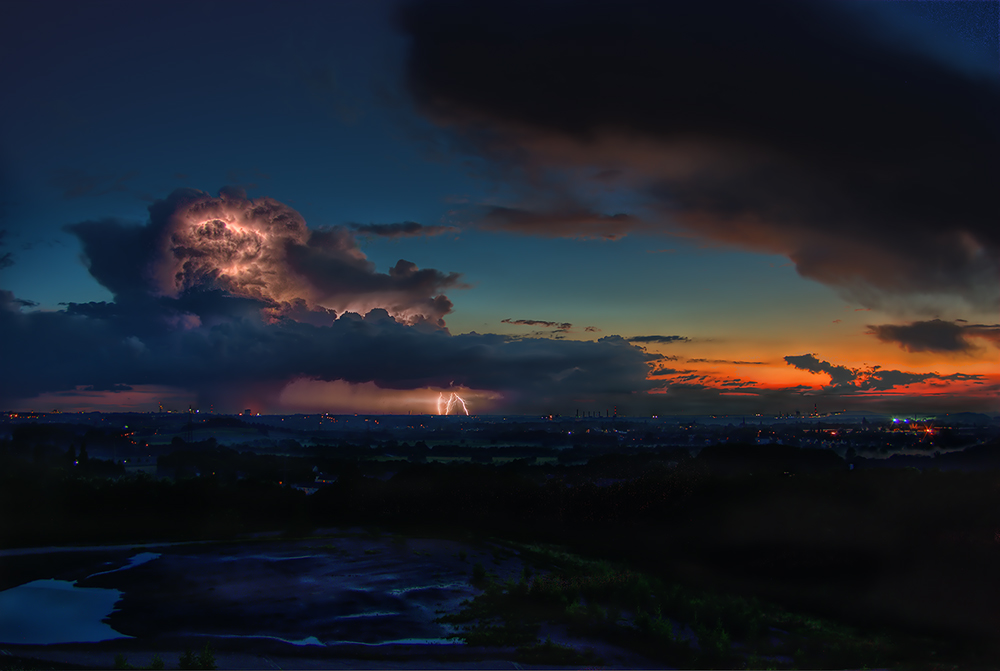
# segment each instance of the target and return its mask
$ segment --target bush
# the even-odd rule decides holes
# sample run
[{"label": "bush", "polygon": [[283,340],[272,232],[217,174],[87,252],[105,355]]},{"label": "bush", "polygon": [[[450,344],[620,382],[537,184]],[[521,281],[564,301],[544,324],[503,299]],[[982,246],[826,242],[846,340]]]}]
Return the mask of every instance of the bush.
[{"label": "bush", "polygon": [[213,651],[208,643],[206,643],[203,649],[198,656],[199,669],[211,670],[217,668]]},{"label": "bush", "polygon": [[213,650],[207,642],[201,652],[196,655],[188,648],[179,658],[179,669],[198,670],[198,669],[211,670],[217,668]]},{"label": "bush", "polygon": [[484,582],[487,578],[487,573],[484,565],[480,562],[476,562],[472,569],[472,580],[473,584]]}]

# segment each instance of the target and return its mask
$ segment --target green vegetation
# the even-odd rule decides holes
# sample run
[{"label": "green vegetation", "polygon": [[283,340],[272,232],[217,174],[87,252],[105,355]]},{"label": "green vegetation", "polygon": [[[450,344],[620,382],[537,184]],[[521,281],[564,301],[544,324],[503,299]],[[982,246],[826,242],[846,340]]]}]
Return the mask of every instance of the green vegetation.
[{"label": "green vegetation", "polygon": [[454,636],[469,645],[518,648],[518,659],[524,663],[578,665],[600,663],[592,653],[537,640],[542,624],[563,627],[575,639],[599,640],[632,649],[662,663],[694,668],[848,668],[875,667],[920,659],[927,647],[911,637],[874,634],[802,614],[756,599],[690,587],[605,561],[587,559],[559,548],[511,543],[509,548],[519,552],[526,562],[519,581],[498,582],[487,577],[484,568],[476,584],[483,588],[482,594],[463,603],[460,612],[441,615],[438,621],[459,627]]},{"label": "green vegetation", "polygon": [[477,562],[473,565],[472,572],[472,584],[477,585],[485,583],[488,577],[487,572],[484,566],[481,562]]},{"label": "green vegetation", "polygon": [[[180,655],[177,668],[185,670],[211,670],[217,668],[214,653],[210,645],[206,643],[202,651],[196,654],[189,649]],[[161,670],[165,668],[164,662],[158,653],[154,654],[149,665],[140,668],[129,663],[127,657],[122,653],[117,653],[114,660],[114,669],[138,669]]]},{"label": "green vegetation", "polygon": [[208,670],[217,668],[214,653],[210,645],[207,642],[202,650],[196,655],[189,649],[184,652],[180,657],[179,662],[179,668],[187,670]]}]

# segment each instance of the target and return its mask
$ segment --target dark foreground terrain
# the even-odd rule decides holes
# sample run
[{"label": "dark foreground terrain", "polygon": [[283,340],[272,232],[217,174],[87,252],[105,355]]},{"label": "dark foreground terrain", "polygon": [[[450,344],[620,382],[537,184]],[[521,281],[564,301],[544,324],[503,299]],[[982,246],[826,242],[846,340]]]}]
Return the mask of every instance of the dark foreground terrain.
[{"label": "dark foreground terrain", "polygon": [[[1,643],[3,665],[70,664],[94,667],[153,664],[154,653],[170,668],[204,662],[232,668],[499,668],[524,667],[711,668],[993,668],[1000,663],[997,632],[1000,600],[1000,471],[901,468],[845,459],[830,451],[774,445],[714,445],[697,452],[668,447],[576,453],[574,458],[492,457],[488,460],[369,457],[356,445],[279,458],[205,444],[187,445],[159,460],[173,475],[115,473],[115,465],[28,457],[8,442],[5,447],[0,498],[1,509],[23,511],[0,519],[5,554],[0,555],[0,597],[26,585],[119,591],[113,610],[97,617],[119,637],[88,643]],[[42,552],[15,548],[97,544],[103,549]],[[975,446],[974,457],[989,465],[999,447],[994,443]]]}]

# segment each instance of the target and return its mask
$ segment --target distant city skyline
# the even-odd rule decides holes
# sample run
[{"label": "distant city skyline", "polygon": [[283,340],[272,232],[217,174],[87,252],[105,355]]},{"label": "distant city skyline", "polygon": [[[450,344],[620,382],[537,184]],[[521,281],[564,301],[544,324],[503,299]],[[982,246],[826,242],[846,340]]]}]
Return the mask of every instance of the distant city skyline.
[{"label": "distant city skyline", "polygon": [[887,413],[1000,412],[1000,244],[996,184],[1000,183],[1000,2],[535,2],[383,1],[99,4],[44,1],[6,3],[0,17],[17,29],[1,47],[6,103],[0,115],[0,410],[139,411],[214,407],[218,412],[444,414],[464,406],[470,414],[602,412],[616,406],[629,415],[766,414],[840,410]]}]

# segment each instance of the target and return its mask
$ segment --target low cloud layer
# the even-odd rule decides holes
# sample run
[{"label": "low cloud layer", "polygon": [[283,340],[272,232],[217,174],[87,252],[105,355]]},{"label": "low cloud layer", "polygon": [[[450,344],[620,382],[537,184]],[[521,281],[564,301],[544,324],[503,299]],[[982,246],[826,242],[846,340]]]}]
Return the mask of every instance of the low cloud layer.
[{"label": "low cloud layer", "polygon": [[[1000,78],[991,70],[961,61],[938,40],[906,39],[907,19],[888,3],[713,0],[706,2],[604,0],[568,6],[554,0],[419,0],[406,5],[399,22],[411,42],[407,82],[420,110],[454,137],[460,150],[477,152],[521,185],[521,203],[545,202],[545,193],[559,193],[557,206],[490,206],[480,218],[485,227],[545,236],[617,238],[639,228],[680,234],[789,257],[800,273],[868,306],[958,296],[979,309],[1000,305],[997,277],[1000,248],[996,186],[1000,181]],[[637,204],[630,212],[602,204],[595,192],[613,187]]]},{"label": "low cloud layer", "polygon": [[687,337],[676,335],[643,335],[641,336],[635,336],[628,339],[630,342],[641,343],[666,344],[677,342],[688,342],[691,340]]},{"label": "low cloud layer", "polygon": [[548,321],[528,319],[521,319],[513,320],[508,318],[501,320],[501,323],[516,325],[533,326],[556,329],[565,331],[572,328],[572,323]]},{"label": "low cloud layer", "polygon": [[176,298],[161,296],[126,304],[108,303],[70,304],[65,310],[54,312],[26,312],[10,292],[0,292],[0,325],[5,351],[17,353],[8,360],[0,389],[3,402],[48,392],[81,388],[116,391],[139,385],[163,385],[195,391],[203,404],[213,403],[220,408],[244,398],[249,387],[276,398],[282,388],[294,379],[339,380],[353,384],[370,382],[382,389],[406,390],[428,388],[485,390],[499,395],[505,408],[528,410],[572,405],[572,399],[582,394],[599,397],[647,391],[650,355],[615,335],[595,341],[560,341],[473,334],[458,335],[406,325],[379,308],[363,316],[349,312],[322,326],[286,319],[267,320],[260,310],[266,303],[217,291],[188,291]]},{"label": "low cloud layer", "polygon": [[961,321],[947,321],[936,319],[925,321],[918,321],[907,324],[868,325],[869,333],[883,342],[895,344],[908,352],[969,353],[980,349],[974,340],[990,341],[995,345],[1000,345],[1000,325],[967,324]]}]

